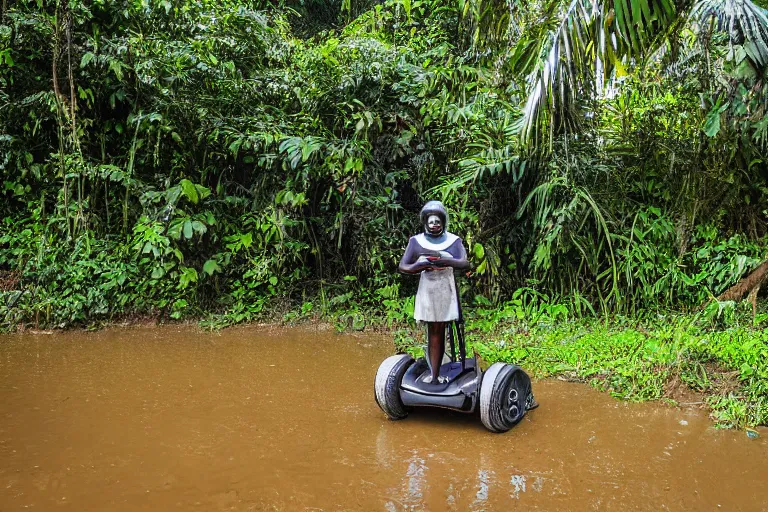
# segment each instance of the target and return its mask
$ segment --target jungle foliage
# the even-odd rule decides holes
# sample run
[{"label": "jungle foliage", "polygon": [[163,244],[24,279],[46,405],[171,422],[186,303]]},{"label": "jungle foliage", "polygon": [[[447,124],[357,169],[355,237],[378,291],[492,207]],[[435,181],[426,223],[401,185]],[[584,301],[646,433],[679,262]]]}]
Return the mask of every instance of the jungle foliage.
[{"label": "jungle foliage", "polygon": [[451,212],[450,229],[465,238],[475,269],[462,283],[465,300],[483,306],[504,303],[521,287],[531,287],[568,306],[569,315],[627,314],[698,307],[709,302],[766,259],[768,148],[768,20],[765,9],[746,0],[567,0],[418,0],[354,1],[222,0],[217,2],[5,0],[0,15],[0,253],[0,322],[7,327],[87,325],[131,315],[210,318],[218,325],[250,320],[284,307],[295,316],[349,310],[349,325],[364,326],[362,310],[376,308],[392,322],[405,322],[415,282],[395,274],[407,237],[419,231],[416,212],[427,199],[442,198]]}]

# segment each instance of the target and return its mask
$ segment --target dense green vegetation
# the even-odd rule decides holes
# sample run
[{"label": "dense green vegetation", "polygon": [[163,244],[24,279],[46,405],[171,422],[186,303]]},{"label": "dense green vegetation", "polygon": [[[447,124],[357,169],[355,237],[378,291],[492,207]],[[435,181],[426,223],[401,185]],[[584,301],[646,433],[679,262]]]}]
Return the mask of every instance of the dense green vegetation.
[{"label": "dense green vegetation", "polygon": [[[569,318],[643,317],[703,308],[706,329],[745,294],[722,294],[766,260],[768,193],[768,84],[768,19],[764,7],[747,1],[588,0],[505,0],[269,1],[171,2],[164,0],[109,2],[22,0],[2,2],[0,17],[0,324],[2,328],[88,326],[134,315],[179,319],[199,318],[218,326],[277,315],[291,319],[319,315],[358,329],[376,319],[404,325],[416,281],[395,274],[407,237],[419,230],[416,212],[427,199],[442,199],[451,212],[450,229],[463,237],[473,258],[474,272],[461,283],[466,303],[502,313],[523,289],[534,289]],[[725,367],[741,371],[742,361],[699,350]],[[765,405],[754,416],[734,414],[737,424],[766,422]],[[765,368],[765,339],[755,330],[759,359]],[[596,333],[606,348],[622,342]],[[682,351],[694,351],[688,341],[675,340]],[[741,291],[757,296],[759,281]],[[637,396],[658,396],[656,387]],[[752,324],[762,323],[755,305]]]}]

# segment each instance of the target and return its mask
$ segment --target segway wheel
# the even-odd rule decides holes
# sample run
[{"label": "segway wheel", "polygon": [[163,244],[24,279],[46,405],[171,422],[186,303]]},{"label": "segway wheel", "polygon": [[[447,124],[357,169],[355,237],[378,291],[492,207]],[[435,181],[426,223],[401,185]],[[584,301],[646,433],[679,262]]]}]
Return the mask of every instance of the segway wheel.
[{"label": "segway wheel", "polygon": [[526,411],[528,396],[532,397],[530,377],[518,366],[501,363],[493,363],[483,375],[480,393],[480,415],[483,425],[490,431],[499,433],[508,431],[522,419]]},{"label": "segway wheel", "polygon": [[374,382],[375,398],[378,405],[390,419],[397,420],[405,418],[408,414],[400,398],[399,388],[403,377],[406,371],[414,361],[412,357],[406,354],[402,354],[389,357],[382,362],[378,369]]}]

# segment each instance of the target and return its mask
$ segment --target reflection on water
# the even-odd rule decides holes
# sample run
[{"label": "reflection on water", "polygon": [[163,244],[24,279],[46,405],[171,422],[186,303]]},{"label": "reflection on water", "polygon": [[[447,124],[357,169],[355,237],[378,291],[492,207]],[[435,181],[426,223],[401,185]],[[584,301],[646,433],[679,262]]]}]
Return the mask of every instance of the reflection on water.
[{"label": "reflection on water", "polygon": [[489,472],[485,470],[479,469],[477,474],[478,484],[479,488],[476,494],[475,500],[473,504],[473,509],[477,509],[482,507],[485,503],[488,498],[489,480]]},{"label": "reflection on water", "polygon": [[518,499],[520,498],[520,493],[526,491],[526,477],[523,475],[512,475],[510,482],[513,488],[511,494],[512,497]]},{"label": "reflection on water", "polygon": [[159,510],[476,510],[505,510],[516,507],[539,510],[760,510],[768,498],[763,476],[768,468],[767,432],[753,441],[741,432],[714,430],[703,414],[653,405],[620,403],[583,385],[552,381],[534,382],[539,407],[507,434],[488,434],[476,417],[440,410],[418,411],[399,423],[386,420],[373,400],[372,383],[377,366],[392,349],[385,337],[351,337],[313,330],[272,330],[253,326],[206,334],[193,328],[165,327],[0,337],[0,511],[33,510],[112,511]]},{"label": "reflection on water", "polygon": [[[518,501],[526,491],[540,493],[544,490],[546,477],[533,473],[523,474],[515,473],[516,468],[510,468],[511,475],[497,475],[494,470],[482,469],[491,465],[484,455],[479,455],[479,467],[472,480],[462,483],[454,474],[462,468],[453,468],[448,460],[442,460],[439,454],[430,453],[425,456],[419,455],[427,450],[411,450],[399,488],[389,489],[389,496],[396,496],[385,503],[385,510],[422,510],[430,508],[430,502],[425,499],[427,487],[433,496],[445,496],[444,502],[438,499],[441,509],[456,510],[464,510],[458,504],[467,502],[472,490],[476,491],[468,510],[481,511],[494,509],[489,503],[490,493],[499,494],[492,503],[503,502],[502,493],[507,493],[510,498]],[[436,468],[434,480],[430,481],[430,468],[432,464]]]},{"label": "reflection on water", "polygon": [[416,450],[412,450],[412,455],[408,461],[408,466],[404,480],[406,484],[404,487],[404,502],[413,509],[418,509],[423,508],[423,495],[426,482],[426,475],[427,467],[424,459],[419,457]]},{"label": "reflection on water", "polygon": [[474,500],[472,504],[471,509],[475,511],[481,511],[485,509],[489,495],[489,487],[495,471],[488,470],[489,464],[488,455],[485,453],[479,453],[479,466],[477,473],[475,488],[477,489]]}]

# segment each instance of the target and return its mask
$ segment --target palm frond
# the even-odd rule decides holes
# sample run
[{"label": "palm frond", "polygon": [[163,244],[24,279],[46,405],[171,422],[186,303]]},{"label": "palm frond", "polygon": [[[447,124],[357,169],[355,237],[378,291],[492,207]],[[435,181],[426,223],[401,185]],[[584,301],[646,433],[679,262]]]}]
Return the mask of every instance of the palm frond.
[{"label": "palm frond", "polygon": [[768,64],[768,16],[765,10],[747,0],[701,0],[694,5],[690,15],[700,29],[711,26],[715,30],[728,32],[731,45],[741,45],[744,49],[753,66],[757,69],[764,69]]},{"label": "palm frond", "polygon": [[516,14],[523,4],[523,0],[458,0],[458,7],[462,22],[465,26],[466,32],[470,37],[471,43],[475,48],[493,46],[504,41],[515,35],[517,31]]},{"label": "palm frond", "polygon": [[572,0],[562,14],[560,23],[546,36],[540,47],[538,65],[529,76],[529,90],[521,127],[521,135],[524,140],[530,140],[543,117],[547,117],[551,140],[554,130],[572,128],[579,123],[579,110],[576,103],[579,98],[591,99],[601,94],[607,82],[617,70],[623,72],[625,61],[642,59],[659,44],[660,36],[677,18],[673,0]]}]

